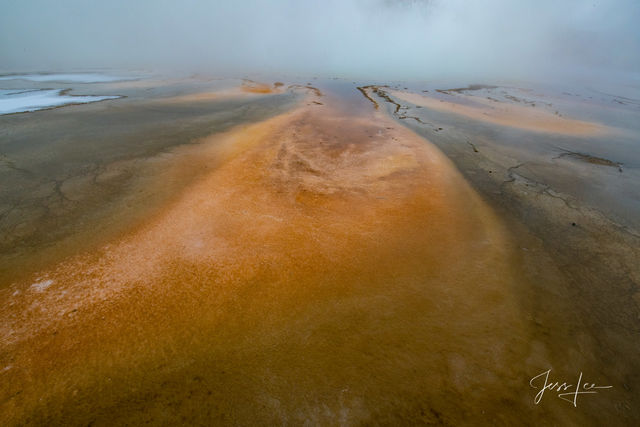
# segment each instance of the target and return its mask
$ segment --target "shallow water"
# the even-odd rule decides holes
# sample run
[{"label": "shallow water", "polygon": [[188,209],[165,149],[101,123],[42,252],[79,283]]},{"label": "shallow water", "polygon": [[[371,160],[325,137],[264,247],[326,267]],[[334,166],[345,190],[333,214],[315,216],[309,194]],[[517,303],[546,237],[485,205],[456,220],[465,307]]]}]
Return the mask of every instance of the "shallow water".
[{"label": "shallow water", "polygon": [[[47,139],[25,151],[22,159],[38,163],[45,177],[67,168],[78,171],[59,188],[68,199],[94,200],[98,214],[83,216],[92,230],[128,203],[141,215],[116,227],[120,232],[103,235],[93,247],[81,243],[56,258],[45,251],[41,262],[29,264],[35,252],[24,251],[23,264],[29,271],[0,293],[0,368],[5,386],[0,395],[0,419],[9,424],[107,424],[178,423],[263,425],[280,424],[625,424],[638,419],[636,389],[639,383],[631,329],[636,324],[628,301],[620,296],[616,284],[602,289],[603,280],[617,278],[620,271],[636,274],[628,258],[636,255],[638,242],[611,232],[609,225],[581,216],[574,228],[570,214],[518,185],[504,186],[488,172],[523,148],[507,144],[510,131],[416,111],[441,126],[402,126],[407,121],[372,107],[352,82],[333,81],[321,86],[322,96],[297,88],[295,92],[230,100],[207,97],[196,104],[154,102],[167,96],[182,96],[186,90],[165,90],[152,100],[129,97],[114,111],[98,104],[51,111],[39,123],[13,122],[12,155],[20,154],[30,133],[61,131],[50,153]],[[552,367],[552,377],[571,382],[581,370],[590,383],[614,386],[595,396],[581,396],[577,408],[549,392],[538,406],[530,379]],[[599,256],[614,257],[624,242],[617,273],[573,253],[573,263],[567,261],[567,248],[576,246],[592,257],[594,235],[602,245]],[[51,224],[33,232],[32,249],[60,240],[59,235],[38,241]],[[76,158],[60,148],[91,140],[91,145]],[[464,137],[469,129],[482,137],[475,152]],[[83,123],[67,141],[61,136],[77,122]],[[98,170],[82,168],[99,157],[104,161]],[[583,280],[583,297],[575,293],[576,280]],[[68,234],[75,237],[83,227],[74,223]],[[26,186],[29,181],[16,172],[12,178]],[[61,211],[55,221],[67,220],[71,211]],[[115,179],[132,168],[132,177]],[[571,235],[557,225],[568,222]]]},{"label": "shallow water", "polygon": [[[544,110],[559,114],[562,119],[578,118],[600,124],[606,124],[606,129],[586,135],[559,134],[552,132],[539,134],[515,127],[497,126],[486,121],[470,119],[466,116],[416,106],[399,100],[403,105],[403,123],[416,129],[445,149],[462,142],[467,151],[479,150],[476,161],[485,153],[505,169],[517,167],[517,174],[524,179],[548,185],[553,191],[567,195],[574,199],[576,203],[602,212],[617,223],[632,230],[635,234],[640,234],[640,148],[637,137],[640,132],[638,117],[640,110],[630,99],[625,105],[617,103],[618,96],[599,95],[595,100],[593,90],[583,89],[586,94],[579,94],[576,89],[565,89],[573,92],[550,92],[539,87],[532,89],[506,87],[489,90],[470,91],[471,96],[441,94],[430,88],[428,94],[438,100],[455,98],[457,102],[474,102],[477,97],[486,102],[486,96],[505,101],[504,95],[515,97],[520,101],[505,100],[520,109],[525,104],[529,110]],[[599,163],[584,161],[589,158],[601,159]],[[503,179],[503,174],[497,170],[496,179]],[[413,117],[420,119],[428,125],[420,125]],[[415,93],[426,94],[420,90],[414,89]]]},{"label": "shallow water", "polygon": [[[295,94],[272,95],[260,98],[228,99],[201,104],[173,103],[163,101],[174,96],[199,90],[203,87],[225,87],[228,83],[183,80],[177,83],[158,81],[151,82],[155,89],[150,92],[142,80],[132,87],[105,87],[101,83],[85,90],[125,94],[128,98],[89,105],[66,106],[58,109],[0,117],[0,211],[0,287],[6,286],[17,278],[33,271],[36,266],[70,254],[80,248],[88,248],[118,231],[130,227],[150,210],[174,195],[180,187],[206,166],[196,161],[191,171],[182,171],[172,176],[170,172],[175,148],[243,123],[259,120],[285,110],[295,101]],[[149,180],[165,179],[161,189],[148,187]]]},{"label": "shallow water", "polygon": [[[530,268],[543,274],[548,269],[559,269],[562,280],[553,283],[541,278],[532,281],[530,292],[518,292],[521,305],[526,311],[531,310],[536,330],[544,336],[541,340],[548,348],[563,354],[560,358],[573,366],[586,366],[576,354],[581,354],[591,359],[591,369],[613,385],[612,400],[581,409],[597,421],[626,425],[639,417],[631,408],[637,407],[635,390],[640,382],[640,368],[634,356],[639,326],[640,296],[638,292],[640,249],[638,230],[640,191],[638,164],[640,149],[635,136],[640,132],[637,106],[628,98],[625,105],[619,104],[614,96],[595,98],[592,91],[580,98],[575,89],[569,94],[538,89],[536,96],[550,102],[564,116],[603,123],[612,128],[608,134],[588,136],[538,134],[476,120],[464,119],[459,115],[415,106],[396,99],[400,106],[379,100],[397,120],[432,141],[453,161],[469,182],[497,211],[513,232],[525,260],[531,262]],[[527,235],[540,245],[539,251],[545,252],[554,259],[549,265],[533,254]],[[571,313],[564,321],[539,318],[552,312]],[[557,370],[558,358],[549,357],[549,366]],[[559,329],[561,324],[570,331],[565,337]],[[510,88],[497,89],[509,93]]]}]

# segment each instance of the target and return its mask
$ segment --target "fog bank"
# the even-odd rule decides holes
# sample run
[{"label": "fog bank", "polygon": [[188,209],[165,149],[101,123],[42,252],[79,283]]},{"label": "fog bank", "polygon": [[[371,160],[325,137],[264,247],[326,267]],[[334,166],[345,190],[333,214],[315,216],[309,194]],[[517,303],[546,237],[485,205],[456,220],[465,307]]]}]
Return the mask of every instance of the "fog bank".
[{"label": "fog bank", "polygon": [[553,76],[566,79],[581,78],[613,79],[633,75],[640,70],[640,2],[629,0],[594,1],[510,0],[331,0],[317,1],[283,0],[206,1],[200,0],[140,0],[135,2],[120,0],[62,0],[58,2],[43,0],[4,0],[0,7],[0,68],[4,71],[43,71],[100,68],[125,68],[203,72],[214,74],[252,73],[258,72],[388,79],[425,79],[445,77],[543,79]]}]

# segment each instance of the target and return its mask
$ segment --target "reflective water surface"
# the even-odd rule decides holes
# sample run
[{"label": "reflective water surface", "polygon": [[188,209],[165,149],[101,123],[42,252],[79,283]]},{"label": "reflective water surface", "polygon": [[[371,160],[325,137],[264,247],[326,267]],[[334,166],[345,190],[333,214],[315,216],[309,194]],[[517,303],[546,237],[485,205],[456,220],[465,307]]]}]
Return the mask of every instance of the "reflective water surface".
[{"label": "reflective water surface", "polygon": [[[594,149],[598,136],[541,134],[432,109],[388,88],[357,90],[358,84],[344,81],[302,81],[295,87],[195,80],[189,81],[112,83],[127,99],[36,113],[2,118],[4,174],[14,184],[3,186],[3,288],[0,292],[0,417],[4,424],[118,424],[167,423],[264,425],[453,424],[531,424],[630,425],[639,419],[637,389],[638,238],[635,232],[637,180],[617,182],[637,173],[632,146],[619,172],[620,158]],[[585,381],[612,388],[578,398],[576,407],[548,390],[537,405],[533,400],[543,384],[529,380],[550,369],[553,381],[574,383],[581,371]],[[597,182],[611,182],[610,211],[580,195],[581,181],[597,190]],[[546,148],[560,143],[565,151],[547,157]],[[573,119],[596,123],[591,117],[560,111]],[[610,137],[627,142],[623,131]]]}]

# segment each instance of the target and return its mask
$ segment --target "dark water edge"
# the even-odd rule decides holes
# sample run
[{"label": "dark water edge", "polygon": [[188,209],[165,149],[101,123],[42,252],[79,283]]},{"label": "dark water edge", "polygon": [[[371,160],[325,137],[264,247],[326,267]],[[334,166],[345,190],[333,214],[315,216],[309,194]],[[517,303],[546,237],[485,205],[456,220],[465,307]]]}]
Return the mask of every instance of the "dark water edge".
[{"label": "dark water edge", "polygon": [[290,92],[251,98],[219,100],[193,103],[159,103],[157,94],[175,96],[195,89],[182,83],[173,88],[165,87],[150,92],[142,89],[126,90],[128,98],[88,105],[70,106],[38,112],[0,116],[0,287],[8,286],[14,281],[74,253],[80,248],[88,249],[131,227],[173,196],[197,174],[196,165],[190,176],[175,177],[150,191],[149,185],[169,162],[148,161],[155,158],[168,160],[174,148],[195,142],[200,138],[227,130],[238,125],[263,120],[288,110],[296,104],[299,96]]}]

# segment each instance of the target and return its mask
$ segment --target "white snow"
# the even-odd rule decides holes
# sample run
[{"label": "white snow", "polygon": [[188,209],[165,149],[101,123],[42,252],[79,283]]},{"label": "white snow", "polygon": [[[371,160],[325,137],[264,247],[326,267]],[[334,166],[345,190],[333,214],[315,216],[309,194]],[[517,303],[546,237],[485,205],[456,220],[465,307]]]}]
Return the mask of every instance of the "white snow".
[{"label": "white snow", "polygon": [[127,78],[95,73],[46,73],[42,74],[20,74],[0,76],[0,80],[25,80],[39,82],[61,82],[84,83],[97,83],[127,80]]},{"label": "white snow", "polygon": [[105,96],[85,95],[79,96],[62,94],[63,90],[57,89],[47,89],[21,90],[0,90],[0,115],[21,112],[33,111],[70,104],[88,103],[110,99],[116,99],[121,96]]}]

